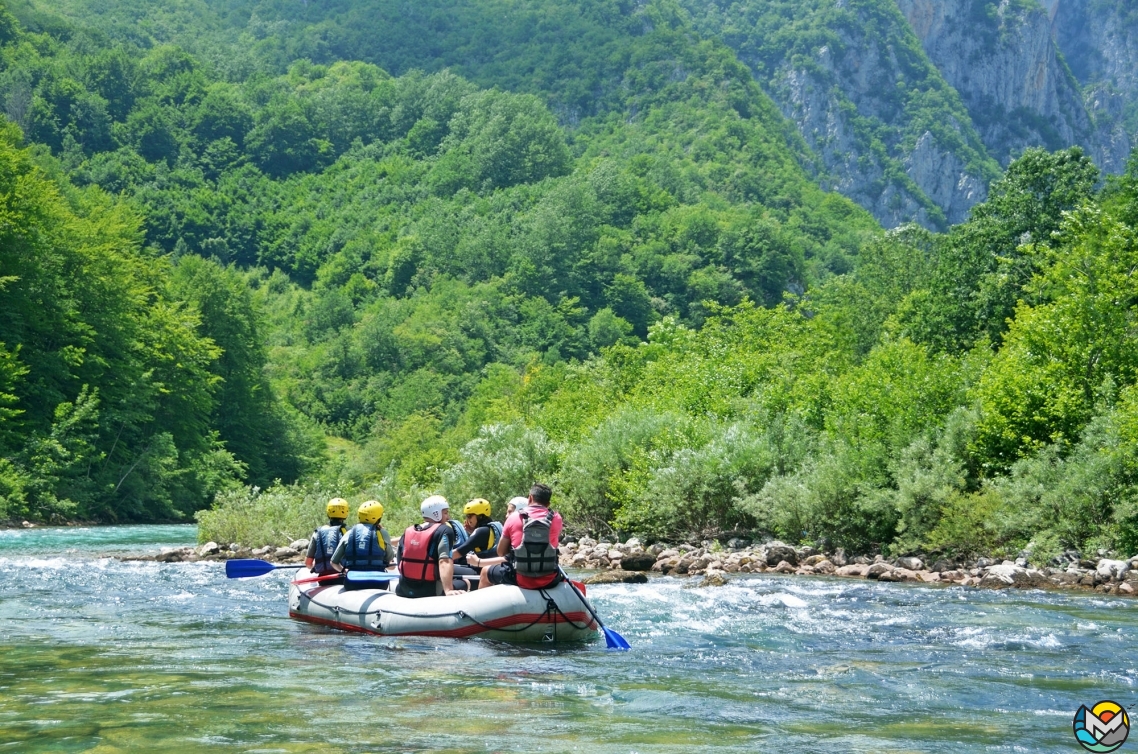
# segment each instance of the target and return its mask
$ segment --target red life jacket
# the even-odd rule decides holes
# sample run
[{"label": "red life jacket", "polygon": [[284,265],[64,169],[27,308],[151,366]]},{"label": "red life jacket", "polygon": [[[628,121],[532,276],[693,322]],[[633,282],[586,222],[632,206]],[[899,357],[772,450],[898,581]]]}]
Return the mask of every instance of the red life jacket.
[{"label": "red life jacket", "polygon": [[398,565],[399,575],[409,580],[434,582],[437,578],[438,570],[438,554],[436,540],[442,537],[436,537],[443,524],[435,522],[425,529],[421,530],[414,525],[407,528],[402,538],[401,555]]}]

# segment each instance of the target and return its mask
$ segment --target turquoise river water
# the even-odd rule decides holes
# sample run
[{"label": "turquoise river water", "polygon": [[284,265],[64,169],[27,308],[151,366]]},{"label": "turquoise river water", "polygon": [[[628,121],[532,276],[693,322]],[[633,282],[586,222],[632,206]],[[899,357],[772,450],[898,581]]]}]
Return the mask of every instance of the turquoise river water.
[{"label": "turquoise river water", "polygon": [[1138,701],[1138,601],[1056,592],[996,592],[803,577],[747,576],[720,588],[690,588],[681,580],[660,577],[644,585],[595,586],[588,591],[599,613],[634,646],[629,654],[606,651],[603,643],[568,649],[517,647],[478,640],[390,639],[349,635],[293,621],[287,617],[287,572],[244,581],[226,581],[221,565],[127,562],[112,558],[195,541],[193,526],[0,530],[0,752],[236,751],[245,752],[1079,752],[1070,727],[1077,707],[1109,698],[1128,707]]}]

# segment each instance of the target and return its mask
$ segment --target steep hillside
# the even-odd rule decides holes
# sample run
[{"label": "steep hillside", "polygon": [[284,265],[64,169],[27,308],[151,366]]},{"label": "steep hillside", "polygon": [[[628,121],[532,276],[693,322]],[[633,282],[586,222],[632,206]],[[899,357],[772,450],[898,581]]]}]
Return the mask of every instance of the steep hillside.
[{"label": "steep hillside", "polygon": [[[389,471],[406,484],[432,484],[481,425],[488,406],[515,389],[526,367],[581,361],[618,342],[637,342],[664,316],[698,327],[715,307],[750,300],[771,307],[851,268],[862,244],[881,228],[850,200],[818,188],[802,167],[809,150],[725,45],[695,37],[666,4],[650,4],[603,22],[587,14],[532,2],[512,30],[492,22],[501,5],[468,3],[469,23],[455,32],[508,33],[497,61],[470,61],[470,73],[533,93],[484,88],[447,70],[392,74],[368,62],[295,60],[278,74],[278,51],[292,36],[266,37],[222,68],[159,39],[179,39],[206,55],[231,43],[232,28],[201,4],[161,6],[135,28],[114,20],[130,6],[98,5],[109,13],[90,26],[45,6],[22,8],[29,31],[10,23],[0,38],[0,99],[61,187],[116,194],[131,213],[145,257],[175,259],[171,297],[201,318],[185,325],[213,349],[193,439],[233,462],[171,505],[132,509],[188,512],[237,479],[258,484],[295,477],[311,456],[306,430],[312,426],[367,447],[352,477],[370,479]],[[61,505],[70,479],[107,454],[124,456],[132,482],[146,467],[131,452],[151,453],[153,422],[121,438],[114,414],[94,415],[93,443],[60,481],[43,480],[47,467],[18,453],[29,433],[14,434],[0,458],[19,467],[18,483],[31,491],[0,516],[75,510],[108,517],[125,508],[125,484],[102,485],[88,506]],[[46,349],[49,361],[79,360],[71,341],[29,341],[18,328],[4,336],[3,354],[17,354],[1,385],[5,410],[32,416],[24,359]],[[41,433],[53,433],[52,417],[79,402],[85,383],[75,376],[34,406]],[[156,456],[174,478],[186,476],[191,459],[179,444]],[[544,56],[556,56],[566,75],[530,75]],[[525,42],[539,15],[545,19],[542,43]],[[422,31],[405,27],[388,33],[422,40]],[[297,437],[286,456],[273,441]]]}]

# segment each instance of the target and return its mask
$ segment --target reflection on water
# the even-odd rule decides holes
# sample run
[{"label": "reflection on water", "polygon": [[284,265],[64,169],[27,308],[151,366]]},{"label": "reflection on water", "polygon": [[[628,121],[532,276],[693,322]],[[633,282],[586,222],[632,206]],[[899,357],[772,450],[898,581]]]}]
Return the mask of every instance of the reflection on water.
[{"label": "reflection on water", "polygon": [[[22,561],[9,548],[0,561],[0,750],[43,751],[198,750],[280,752],[347,750],[437,751],[742,752],[768,751],[875,752],[1072,751],[1071,718],[1080,704],[1107,698],[1133,703],[1138,662],[1131,640],[1138,625],[1136,602],[1083,595],[985,592],[786,577],[747,577],[720,589],[691,589],[675,579],[589,589],[604,618],[632,643],[633,653],[609,653],[599,644],[566,650],[515,647],[476,640],[388,639],[347,635],[291,621],[286,612],[287,574],[227,582],[219,564],[132,563],[51,555],[33,539],[24,541],[39,557]],[[103,530],[93,530],[90,548],[134,546]]]}]

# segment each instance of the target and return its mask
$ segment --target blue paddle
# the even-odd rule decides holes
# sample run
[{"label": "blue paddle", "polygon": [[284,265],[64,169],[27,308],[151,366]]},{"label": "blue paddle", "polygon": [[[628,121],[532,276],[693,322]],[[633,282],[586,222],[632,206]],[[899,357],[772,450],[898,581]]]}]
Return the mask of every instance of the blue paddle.
[{"label": "blue paddle", "polygon": [[[281,569],[298,569],[304,567],[300,565],[276,565],[263,560],[253,559],[232,559],[226,561],[226,576],[231,579],[256,577]],[[397,573],[370,571],[350,571],[347,575],[347,580],[354,582],[373,582],[394,580],[399,578]]]},{"label": "blue paddle", "polygon": [[304,567],[300,565],[276,565],[263,560],[253,559],[232,559],[226,561],[226,576],[231,579],[238,578],[249,578],[264,575],[278,569],[298,569]]},{"label": "blue paddle", "polygon": [[353,583],[385,582],[399,579],[399,573],[377,571],[347,571],[347,581]]},{"label": "blue paddle", "polygon": [[561,571],[563,577],[570,586],[585,607],[600,627],[605,637],[606,643],[606,648],[624,651],[629,651],[631,648],[627,641],[618,633],[614,630],[605,627],[602,621],[591,606],[572,581],[564,571]]}]

